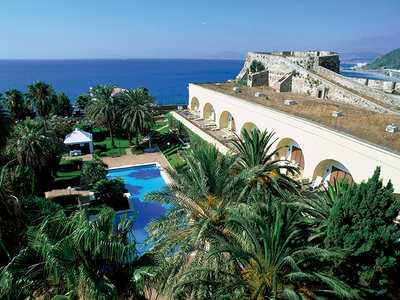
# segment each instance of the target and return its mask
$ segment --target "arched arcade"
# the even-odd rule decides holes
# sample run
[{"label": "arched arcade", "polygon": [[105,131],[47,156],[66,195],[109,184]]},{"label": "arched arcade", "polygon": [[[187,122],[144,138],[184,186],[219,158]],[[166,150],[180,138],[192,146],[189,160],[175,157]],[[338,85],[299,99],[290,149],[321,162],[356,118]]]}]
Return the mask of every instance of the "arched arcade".
[{"label": "arched arcade", "polygon": [[337,161],[332,159],[327,159],[320,162],[315,169],[313,175],[313,179],[314,181],[317,176],[322,176],[322,182],[330,182],[331,185],[335,184],[334,183],[334,179],[338,180],[336,181],[341,181],[341,180],[346,178],[348,179],[350,184],[353,184],[354,181],[352,176],[350,172],[344,165]]},{"label": "arched arcade", "polygon": [[298,165],[299,169],[303,170],[305,166],[305,160],[302,148],[300,146],[296,141],[290,138],[282,138],[277,145],[277,150],[281,147],[284,147],[279,150],[279,158],[291,161]]},{"label": "arched arcade", "polygon": [[227,111],[223,111],[219,119],[219,127],[222,128],[227,128],[229,131],[236,132],[236,126],[235,121],[231,113]]},{"label": "arched arcade", "polygon": [[203,109],[203,118],[205,119],[209,119],[215,121],[216,121],[216,114],[215,110],[211,104],[210,103],[206,103]]}]

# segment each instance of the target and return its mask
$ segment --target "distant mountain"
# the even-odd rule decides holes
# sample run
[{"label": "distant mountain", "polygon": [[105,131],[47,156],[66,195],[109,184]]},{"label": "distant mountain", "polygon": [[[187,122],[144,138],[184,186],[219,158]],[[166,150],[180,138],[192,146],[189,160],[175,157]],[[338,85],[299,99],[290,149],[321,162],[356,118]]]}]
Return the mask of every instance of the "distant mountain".
[{"label": "distant mountain", "polygon": [[364,66],[363,65],[363,69],[372,70],[383,68],[396,69],[400,69],[400,48],[394,50],[387,53],[381,55],[377,57],[368,63]]},{"label": "distant mountain", "polygon": [[382,53],[372,52],[349,52],[347,53],[339,53],[339,55],[341,63],[350,64],[364,63],[368,62],[372,60],[381,54]]},{"label": "distant mountain", "polygon": [[242,53],[230,51],[226,51],[218,53],[210,55],[209,55],[203,58],[210,59],[230,59],[245,60],[246,56],[247,53],[244,54]]}]

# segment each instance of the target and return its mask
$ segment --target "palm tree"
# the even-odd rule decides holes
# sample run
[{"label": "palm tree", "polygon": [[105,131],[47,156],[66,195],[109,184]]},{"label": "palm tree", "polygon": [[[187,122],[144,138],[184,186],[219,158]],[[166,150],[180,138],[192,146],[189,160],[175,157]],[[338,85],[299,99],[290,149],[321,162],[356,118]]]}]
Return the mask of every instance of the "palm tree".
[{"label": "palm tree", "polygon": [[[183,155],[186,165],[177,169],[167,170],[174,183],[160,191],[151,192],[144,196],[144,201],[154,201],[168,205],[169,209],[165,215],[152,221],[148,226],[149,235],[146,242],[152,244],[151,252],[156,253],[160,267],[156,277],[159,292],[173,295],[179,298],[176,294],[188,292],[184,290],[180,291],[176,290],[186,278],[182,275],[189,269],[213,265],[217,263],[214,259],[207,261],[205,257],[209,247],[211,233],[224,234],[224,223],[227,217],[226,208],[227,204],[243,190],[248,180],[250,171],[246,171],[234,177],[232,171],[238,161],[234,155],[223,155],[212,145],[199,144],[199,146],[193,145],[192,152]],[[206,293],[208,286],[203,284],[198,286],[194,293]],[[188,297],[196,297],[189,292]]]},{"label": "palm tree", "polygon": [[[10,135],[10,131],[11,129],[12,123],[9,112],[5,109],[1,103],[0,104],[0,149],[4,148],[5,145],[7,140]],[[1,93],[0,96],[1,98]]]},{"label": "palm tree", "polygon": [[292,199],[303,209],[303,213],[309,216],[304,221],[305,229],[310,232],[307,240],[318,245],[321,245],[326,237],[328,225],[328,220],[332,209],[339,196],[351,187],[347,179],[340,181],[334,179],[334,183],[332,186],[328,181],[328,188],[321,193],[317,194],[313,193],[308,198],[306,195]]},{"label": "palm tree", "polygon": [[119,106],[120,102],[118,97],[113,97],[114,89],[117,87],[114,85],[106,85],[102,86],[98,86],[93,88],[91,92],[91,99],[88,103],[86,107],[86,113],[90,118],[104,121],[107,125],[110,131],[111,143],[113,147],[115,146],[114,141],[114,137],[113,122],[118,119]]},{"label": "palm tree", "polygon": [[23,299],[34,295],[45,298],[51,298],[56,294],[68,294],[70,298],[93,299],[115,299],[125,291],[133,287],[129,282],[133,264],[137,258],[136,244],[128,242],[128,235],[132,229],[133,218],[129,220],[122,218],[116,229],[115,222],[115,213],[110,209],[101,211],[92,222],[89,222],[84,211],[76,211],[68,217],[61,210],[52,217],[46,218],[39,227],[32,227],[27,231],[28,239],[28,246],[24,249],[7,265],[0,272],[0,296],[16,299]]},{"label": "palm tree", "polygon": [[[282,147],[273,150],[273,147],[276,140],[272,140],[275,133],[266,131],[261,132],[256,128],[249,133],[247,130],[243,129],[241,133],[243,137],[243,140],[239,139],[233,143],[238,152],[239,158],[238,164],[237,166],[239,171],[259,166],[263,167],[260,173],[251,184],[254,185],[259,183],[268,188],[276,193],[281,193],[281,189],[285,189],[294,192],[296,192],[297,187],[299,187],[298,183],[285,174],[287,172],[292,175],[301,173],[297,168],[290,166],[280,164],[281,160],[275,158]],[[285,170],[282,174],[281,170]]]},{"label": "palm tree", "polygon": [[154,107],[155,99],[147,93],[147,89],[140,87],[135,90],[129,90],[121,94],[121,98],[124,103],[125,108],[122,113],[122,125],[128,132],[129,137],[128,138],[131,142],[131,135],[133,132],[136,136],[136,146],[140,145],[139,144],[139,134],[145,135],[155,123],[154,116],[155,118]]},{"label": "palm tree", "polygon": [[33,85],[28,85],[28,93],[31,98],[34,102],[36,106],[36,110],[39,115],[44,119],[44,125],[46,131],[47,129],[46,116],[50,113],[51,109],[51,104],[52,98],[54,91],[51,86],[51,84],[47,84],[42,81],[35,81]]},{"label": "palm tree", "polygon": [[39,170],[46,166],[58,153],[58,145],[60,142],[56,140],[56,138],[49,136],[36,124],[29,119],[16,125],[13,131],[7,147],[8,147],[8,151],[11,155],[15,155],[19,165],[26,167],[30,167],[35,170]]},{"label": "palm tree", "polygon": [[18,198],[23,195],[33,192],[33,185],[35,177],[33,170],[28,168],[23,168],[19,166],[13,167],[9,167],[13,161],[11,161],[0,169],[0,250],[0,264],[6,260],[5,255],[8,259],[12,259],[7,248],[12,248],[13,245],[19,245],[21,242],[20,234],[24,226],[24,221],[22,215],[22,211],[21,204]]},{"label": "palm tree", "polygon": [[299,210],[293,211],[282,202],[278,202],[274,205],[254,201],[248,212],[253,211],[253,215],[247,216],[235,209],[230,209],[230,216],[228,220],[230,237],[228,241],[216,234],[215,238],[219,245],[213,249],[210,249],[209,257],[222,256],[226,258],[226,263],[231,271],[228,277],[232,282],[228,285],[223,283],[215,292],[214,298],[222,296],[226,298],[238,297],[249,299],[307,299],[321,297],[357,298],[354,290],[341,281],[322,272],[323,264],[339,254],[332,251],[310,246],[305,246],[301,233],[297,225],[301,216]]},{"label": "palm tree", "polygon": [[29,103],[27,103],[23,93],[13,88],[5,92],[5,97],[4,101],[5,105],[15,120],[22,120],[29,116],[31,112],[31,108]]}]

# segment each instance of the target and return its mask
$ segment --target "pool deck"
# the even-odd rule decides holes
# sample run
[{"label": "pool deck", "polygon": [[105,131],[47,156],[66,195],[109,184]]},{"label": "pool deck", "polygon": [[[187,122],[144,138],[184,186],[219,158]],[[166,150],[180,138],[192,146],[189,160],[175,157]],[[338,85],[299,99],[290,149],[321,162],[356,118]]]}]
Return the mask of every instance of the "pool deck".
[{"label": "pool deck", "polygon": [[[140,165],[149,164],[157,162],[164,170],[172,167],[161,152],[145,153],[136,155],[132,153],[130,148],[126,148],[126,155],[114,158],[110,157],[102,157],[101,159],[108,165],[110,169],[115,168],[127,166],[133,166]],[[49,191],[45,193],[45,198],[52,198],[60,196],[73,195],[79,196],[80,203],[84,209],[89,201],[89,190],[82,187],[73,187],[71,191],[67,189],[61,189]],[[78,158],[83,158],[83,161],[91,160],[92,156],[91,154],[87,155],[76,157]],[[172,181],[167,172],[163,172],[165,177],[166,175],[171,183]]]}]

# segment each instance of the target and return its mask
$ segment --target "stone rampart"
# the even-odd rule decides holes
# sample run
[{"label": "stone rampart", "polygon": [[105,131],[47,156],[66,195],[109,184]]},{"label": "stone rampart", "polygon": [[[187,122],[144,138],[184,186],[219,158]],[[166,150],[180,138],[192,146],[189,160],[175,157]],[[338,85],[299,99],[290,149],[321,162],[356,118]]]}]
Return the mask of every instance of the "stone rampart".
[{"label": "stone rampart", "polygon": [[247,83],[247,85],[251,87],[260,86],[268,86],[269,84],[268,80],[269,78],[269,71],[267,70],[264,71],[252,73],[249,73]]},{"label": "stone rampart", "polygon": [[400,97],[398,96],[387,94],[374,88],[365,85],[348,77],[343,76],[320,66],[316,67],[316,72],[322,76],[339,84],[347,88],[359,93],[378,100],[391,106],[392,107],[400,107]]},{"label": "stone rampart", "polygon": [[363,78],[353,77],[348,77],[355,81],[362,84],[370,87],[387,93],[400,92],[400,82],[390,81],[379,80],[375,80]]},{"label": "stone rampart", "polygon": [[292,72],[288,73],[287,73],[278,80],[274,85],[275,91],[280,92],[291,92],[292,90]]},{"label": "stone rampart", "polygon": [[[328,99],[339,102],[359,106],[371,110],[383,112],[390,111],[383,107],[349,91],[313,73],[281,56],[264,53],[248,52],[245,63],[243,68],[237,77],[237,80],[247,80],[248,69],[252,61],[255,60],[262,62],[269,72],[269,86],[274,87],[277,82],[287,73],[292,73],[292,92]],[[331,71],[329,72],[337,74]]]}]

